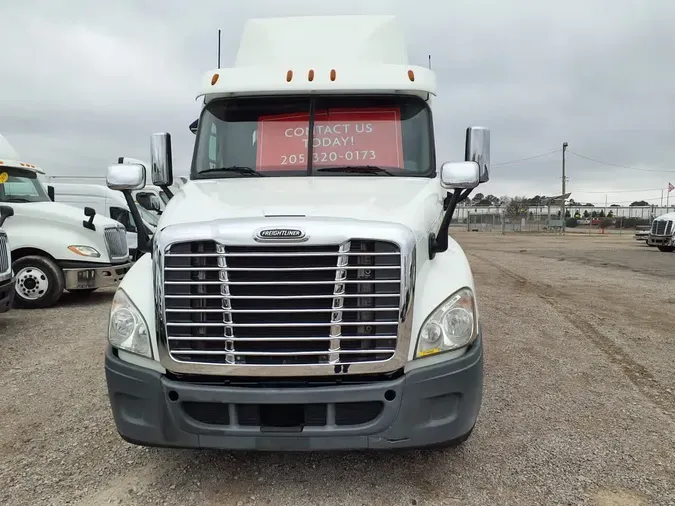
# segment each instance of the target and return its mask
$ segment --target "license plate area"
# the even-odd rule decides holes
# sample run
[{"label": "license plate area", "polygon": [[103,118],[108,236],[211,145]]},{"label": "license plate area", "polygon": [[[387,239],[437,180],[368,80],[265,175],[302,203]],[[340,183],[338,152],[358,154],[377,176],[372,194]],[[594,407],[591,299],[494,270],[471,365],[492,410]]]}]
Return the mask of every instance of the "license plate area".
[{"label": "license plate area", "polygon": [[260,428],[261,432],[302,432],[306,422],[306,406],[299,404],[258,404],[260,423]]},{"label": "license plate area", "polygon": [[92,269],[85,269],[77,272],[77,288],[90,288],[95,286],[97,274],[96,270]]}]

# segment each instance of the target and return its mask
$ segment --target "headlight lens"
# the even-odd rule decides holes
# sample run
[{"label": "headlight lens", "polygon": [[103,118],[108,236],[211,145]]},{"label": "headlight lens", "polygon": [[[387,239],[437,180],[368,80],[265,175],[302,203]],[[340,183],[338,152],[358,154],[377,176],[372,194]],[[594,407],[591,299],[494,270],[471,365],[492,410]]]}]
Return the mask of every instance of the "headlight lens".
[{"label": "headlight lens", "polygon": [[118,289],[113,299],[110,313],[108,339],[111,345],[117,348],[133,353],[147,357],[152,358],[148,327],[141,313],[131,301],[127,295],[122,289]]},{"label": "headlight lens", "polygon": [[92,247],[80,245],[71,245],[67,248],[72,252],[79,255],[89,257],[93,257],[97,258],[100,257],[100,253],[96,249]]},{"label": "headlight lens", "polygon": [[477,328],[475,314],[475,302],[473,292],[468,288],[463,288],[451,296],[432,312],[421,327],[417,343],[416,358],[428,356],[465,347],[477,337]]}]

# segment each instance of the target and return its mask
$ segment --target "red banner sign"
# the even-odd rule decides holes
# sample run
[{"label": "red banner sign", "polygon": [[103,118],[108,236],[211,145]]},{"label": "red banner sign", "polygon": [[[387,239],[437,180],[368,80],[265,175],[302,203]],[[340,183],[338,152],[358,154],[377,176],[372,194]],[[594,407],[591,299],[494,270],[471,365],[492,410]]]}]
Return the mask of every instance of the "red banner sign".
[{"label": "red banner sign", "polygon": [[[403,161],[400,113],[399,108],[369,108],[367,109],[331,109],[327,111],[317,111],[315,117],[313,147],[313,166],[319,167],[324,166],[375,165],[385,168],[403,169]],[[263,116],[259,117],[257,139],[257,170],[299,170],[307,167],[307,161],[309,130],[309,115],[305,113]]]}]

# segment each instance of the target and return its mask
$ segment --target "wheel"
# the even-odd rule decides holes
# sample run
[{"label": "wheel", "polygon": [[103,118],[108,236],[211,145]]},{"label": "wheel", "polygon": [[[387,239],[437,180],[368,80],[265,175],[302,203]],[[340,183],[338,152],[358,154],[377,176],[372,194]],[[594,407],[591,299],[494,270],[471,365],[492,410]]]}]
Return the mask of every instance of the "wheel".
[{"label": "wheel", "polygon": [[32,309],[49,307],[55,304],[63,293],[65,284],[63,273],[53,260],[40,256],[25,256],[13,262],[13,269],[16,274],[16,280],[15,284],[16,292],[14,306],[18,308]]},{"label": "wheel", "polygon": [[675,247],[673,246],[658,246],[659,251],[664,252],[671,252],[675,251]]}]

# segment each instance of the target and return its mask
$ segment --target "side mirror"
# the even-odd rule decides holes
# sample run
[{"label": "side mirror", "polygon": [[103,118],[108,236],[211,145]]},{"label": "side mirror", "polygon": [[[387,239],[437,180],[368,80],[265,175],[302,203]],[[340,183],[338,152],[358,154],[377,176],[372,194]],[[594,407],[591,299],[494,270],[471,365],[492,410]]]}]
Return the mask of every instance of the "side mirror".
[{"label": "side mirror", "polygon": [[47,186],[47,193],[49,198],[53,203],[55,200],[55,191],[53,186],[52,185],[48,185],[50,186]]},{"label": "side mirror", "polygon": [[171,137],[169,133],[157,133],[152,135],[151,140],[151,172],[153,184],[161,187],[166,186],[171,186],[173,183]]},{"label": "side mirror", "polygon": [[199,119],[195,120],[190,124],[189,128],[192,133],[196,135],[198,126],[198,120]]},{"label": "side mirror", "polygon": [[441,186],[446,189],[472,189],[476,187],[480,184],[480,171],[478,163],[470,161],[465,162],[447,162],[442,165],[441,170]]},{"label": "side mirror", "polygon": [[116,190],[139,190],[145,187],[146,181],[146,170],[144,166],[140,164],[124,163],[117,163],[119,164],[109,166],[106,181],[107,186],[111,189]]},{"label": "side mirror", "polygon": [[91,230],[96,230],[95,226],[93,223],[94,218],[96,214],[96,212],[94,208],[89,207],[85,207],[84,210],[84,215],[90,219],[83,221],[83,226]]},{"label": "side mirror", "polygon": [[465,155],[465,161],[478,163],[479,169],[479,183],[489,182],[490,155],[490,130],[484,127],[469,127],[466,132]]},{"label": "side mirror", "polygon": [[1,228],[7,218],[12,217],[14,214],[14,210],[11,206],[0,206],[0,226]]}]

